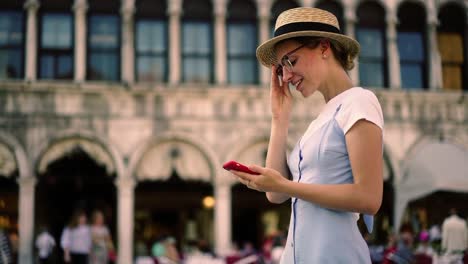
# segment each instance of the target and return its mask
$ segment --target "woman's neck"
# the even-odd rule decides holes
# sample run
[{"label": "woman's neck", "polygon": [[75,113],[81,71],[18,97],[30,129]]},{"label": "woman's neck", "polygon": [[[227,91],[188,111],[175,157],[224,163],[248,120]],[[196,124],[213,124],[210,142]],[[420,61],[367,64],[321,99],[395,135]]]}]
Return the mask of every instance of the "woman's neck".
[{"label": "woman's neck", "polygon": [[326,103],[339,94],[353,87],[352,81],[343,68],[339,67],[334,67],[332,71],[328,75],[328,77],[322,86],[319,90],[322,94],[326,102]]}]

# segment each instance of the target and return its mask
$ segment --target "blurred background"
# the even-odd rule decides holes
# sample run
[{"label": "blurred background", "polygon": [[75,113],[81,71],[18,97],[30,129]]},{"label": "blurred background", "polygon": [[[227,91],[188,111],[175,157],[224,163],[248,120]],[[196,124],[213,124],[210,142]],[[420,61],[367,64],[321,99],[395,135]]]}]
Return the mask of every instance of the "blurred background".
[{"label": "blurred background", "polygon": [[[468,3],[462,0],[394,1],[239,0],[1,0],[0,5],[0,227],[8,237],[15,263],[33,263],[37,257],[36,239],[43,226],[47,228],[57,244],[53,253],[61,260],[60,236],[76,210],[84,210],[90,220],[92,211],[101,210],[116,248],[118,263],[132,263],[137,257],[150,255],[155,243],[169,237],[181,255],[193,245],[222,258],[243,250],[268,251],[274,238],[283,237],[289,224],[290,204],[270,204],[262,194],[239,185],[221,166],[225,161],[234,159],[247,164],[264,164],[268,143],[270,123],[269,96],[270,71],[258,64],[255,55],[255,47],[272,36],[275,18],[284,10],[300,6],[313,6],[329,10],[338,17],[341,31],[357,39],[361,45],[361,53],[350,75],[356,85],[371,89],[380,100],[385,117],[384,162],[384,194],[382,206],[375,218],[374,233],[368,234],[361,230],[371,244],[385,247],[393,235],[407,230],[416,241],[422,231],[433,231],[431,242],[440,249],[440,229],[451,208],[455,208],[462,219],[468,216],[468,34]],[[296,99],[290,131],[290,149],[320,111],[325,102],[319,93],[305,100],[295,93]]]}]

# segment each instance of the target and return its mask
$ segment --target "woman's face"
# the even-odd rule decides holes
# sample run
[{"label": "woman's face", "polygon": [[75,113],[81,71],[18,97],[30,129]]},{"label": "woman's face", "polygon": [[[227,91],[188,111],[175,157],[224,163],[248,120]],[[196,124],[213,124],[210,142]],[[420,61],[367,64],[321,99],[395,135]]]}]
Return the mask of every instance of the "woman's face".
[{"label": "woman's face", "polygon": [[96,225],[103,225],[104,221],[103,215],[101,213],[97,213],[95,216],[94,223]]},{"label": "woman's face", "polygon": [[[282,75],[282,81],[291,83],[305,98],[317,91],[324,77],[325,71],[324,72],[325,66],[322,59],[322,54],[320,50],[320,45],[313,49],[296,41],[290,40],[281,43],[275,47],[275,49],[277,56],[277,62],[283,66]],[[288,68],[288,61],[291,63]]]},{"label": "woman's face", "polygon": [[79,225],[85,225],[87,221],[86,215],[82,214],[81,216],[80,214],[78,221]]}]

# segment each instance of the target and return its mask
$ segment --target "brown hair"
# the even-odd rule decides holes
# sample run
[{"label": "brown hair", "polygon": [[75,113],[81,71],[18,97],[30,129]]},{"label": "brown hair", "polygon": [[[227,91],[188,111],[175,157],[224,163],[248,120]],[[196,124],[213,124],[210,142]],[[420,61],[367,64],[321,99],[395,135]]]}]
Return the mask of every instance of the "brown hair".
[{"label": "brown hair", "polygon": [[92,215],[92,223],[93,225],[96,221],[96,220],[99,216],[100,214],[102,217],[104,222],[104,216],[103,212],[99,210],[95,210]]},{"label": "brown hair", "polygon": [[277,45],[285,41],[289,40],[293,40],[298,42],[301,44],[307,44],[311,49],[318,47],[318,46],[322,40],[326,40],[330,42],[330,46],[334,56],[343,68],[344,70],[349,71],[354,68],[355,64],[350,53],[345,50],[338,42],[332,39],[319,37],[310,37],[304,36],[306,37],[301,37],[291,38],[283,40],[276,44]]},{"label": "brown hair", "polygon": [[69,226],[70,228],[74,228],[78,226],[79,224],[79,219],[81,216],[85,216],[86,218],[86,213],[82,210],[79,210],[75,211],[70,221]]}]

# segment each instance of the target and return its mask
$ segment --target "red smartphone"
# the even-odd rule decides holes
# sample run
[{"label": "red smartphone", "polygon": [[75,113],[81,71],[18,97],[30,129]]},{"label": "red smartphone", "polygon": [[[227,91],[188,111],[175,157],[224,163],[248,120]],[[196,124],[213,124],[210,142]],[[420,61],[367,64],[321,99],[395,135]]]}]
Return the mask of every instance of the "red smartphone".
[{"label": "red smartphone", "polygon": [[255,172],[251,170],[246,166],[238,162],[232,160],[227,162],[223,165],[223,167],[224,169],[229,170],[234,170],[243,172],[255,175],[260,175],[260,173]]}]

